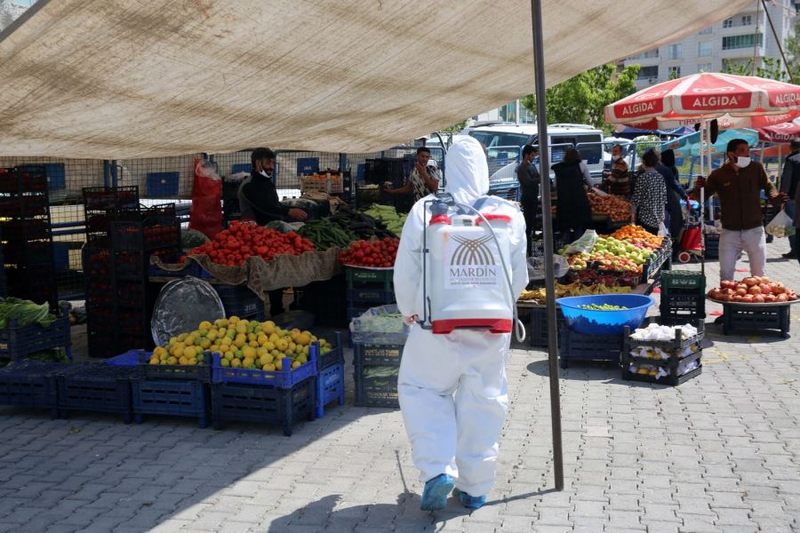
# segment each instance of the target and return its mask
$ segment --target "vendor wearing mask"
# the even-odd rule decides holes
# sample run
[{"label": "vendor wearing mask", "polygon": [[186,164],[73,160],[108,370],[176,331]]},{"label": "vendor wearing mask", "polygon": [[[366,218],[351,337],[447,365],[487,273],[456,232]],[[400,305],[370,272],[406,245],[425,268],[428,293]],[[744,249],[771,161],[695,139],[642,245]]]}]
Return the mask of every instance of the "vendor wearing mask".
[{"label": "vendor wearing mask", "polygon": [[[263,225],[275,220],[282,221],[302,221],[307,219],[307,213],[301,209],[282,205],[279,201],[276,188],[273,179],[275,156],[274,152],[268,148],[256,148],[251,155],[251,175],[243,181],[238,190],[238,195],[242,219],[248,219],[255,220],[257,224]],[[277,289],[269,292],[270,306],[270,315],[273,317],[284,312],[282,289]]]},{"label": "vendor wearing mask", "polygon": [[391,195],[403,195],[412,193],[414,202],[428,195],[438,191],[440,176],[437,163],[434,159],[431,159],[431,152],[429,148],[425,147],[418,147],[416,155],[416,161],[414,167],[403,186],[395,189],[391,188],[391,182],[384,182],[384,192]]},{"label": "vendor wearing mask", "polygon": [[785,195],[779,194],[775,187],[769,180],[762,163],[751,161],[748,142],[742,139],[734,139],[729,142],[726,150],[729,162],[710,174],[705,186],[706,197],[710,198],[714,194],[718,195],[720,203],[722,230],[719,243],[720,280],[734,280],[736,259],[743,250],[748,253],[751,276],[764,276],[766,262],[766,242],[762,219],[760,191],[764,190],[773,205],[779,205]]},{"label": "vendor wearing mask", "polygon": [[279,201],[276,188],[273,179],[275,160],[275,153],[268,148],[256,148],[251,155],[251,175],[243,181],[239,188],[238,193],[242,218],[255,220],[260,226],[274,220],[285,221],[302,221],[307,219],[306,212],[298,208],[292,208],[282,205]]}]

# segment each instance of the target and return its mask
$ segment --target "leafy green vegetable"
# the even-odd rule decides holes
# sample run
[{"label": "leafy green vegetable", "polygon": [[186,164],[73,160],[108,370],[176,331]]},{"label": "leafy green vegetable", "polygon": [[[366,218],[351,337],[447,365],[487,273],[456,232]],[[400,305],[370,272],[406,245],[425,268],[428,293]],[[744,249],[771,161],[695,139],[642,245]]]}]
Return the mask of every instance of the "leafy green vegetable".
[{"label": "leafy green vegetable", "polygon": [[9,297],[10,298],[0,299],[0,328],[4,328],[8,327],[11,321],[15,320],[18,326],[26,326],[35,323],[37,323],[44,327],[50,327],[57,317],[49,313],[49,307],[47,303],[37,304],[32,301]]}]

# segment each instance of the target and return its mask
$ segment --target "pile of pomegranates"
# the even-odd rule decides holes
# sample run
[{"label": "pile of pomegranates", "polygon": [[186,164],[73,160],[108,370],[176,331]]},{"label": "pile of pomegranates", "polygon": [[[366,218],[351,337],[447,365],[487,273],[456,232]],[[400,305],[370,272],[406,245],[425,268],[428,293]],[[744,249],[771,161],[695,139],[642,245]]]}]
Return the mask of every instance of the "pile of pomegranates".
[{"label": "pile of pomegranates", "polygon": [[799,296],[792,290],[787,288],[780,282],[773,282],[766,276],[753,276],[744,278],[740,281],[726,280],[721,281],[721,287],[713,289],[707,295],[714,300],[756,304],[761,303],[787,302],[797,300]]}]

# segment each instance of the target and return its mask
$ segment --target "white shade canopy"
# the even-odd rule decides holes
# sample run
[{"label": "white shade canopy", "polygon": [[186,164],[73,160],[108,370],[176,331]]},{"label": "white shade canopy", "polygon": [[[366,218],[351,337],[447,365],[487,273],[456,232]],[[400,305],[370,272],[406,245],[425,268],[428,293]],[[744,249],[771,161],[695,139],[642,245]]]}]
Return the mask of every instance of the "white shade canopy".
[{"label": "white shade canopy", "polygon": [[[529,0],[440,0],[435,2],[414,0],[200,0],[168,2],[149,0],[41,0],[0,37],[0,154],[106,159],[162,156],[199,152],[227,152],[259,145],[338,152],[371,152],[417,137],[533,92],[532,44]],[[750,0],[575,0],[568,2],[545,0],[543,17],[547,83],[551,86],[591,67],[671,42],[751,6]]]}]

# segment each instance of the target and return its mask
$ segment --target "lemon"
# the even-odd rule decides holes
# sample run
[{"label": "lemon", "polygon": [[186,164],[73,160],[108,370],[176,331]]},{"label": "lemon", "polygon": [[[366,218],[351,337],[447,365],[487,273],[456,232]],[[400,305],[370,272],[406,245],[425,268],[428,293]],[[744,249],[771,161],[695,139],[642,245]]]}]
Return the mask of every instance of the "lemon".
[{"label": "lemon", "polygon": [[171,356],[167,358],[167,364],[172,365],[178,364],[177,363],[178,361],[176,357],[175,356]]},{"label": "lemon", "polygon": [[276,367],[275,365],[271,363],[268,363],[262,366],[262,370],[269,371],[276,371]]},{"label": "lemon", "polygon": [[243,336],[237,336],[233,342],[234,345],[239,348],[243,347],[245,344],[245,340]]},{"label": "lemon", "polygon": [[188,363],[188,358],[184,357],[186,356],[181,356],[178,360],[178,364],[183,365],[187,365]]},{"label": "lemon", "polygon": [[223,367],[230,367],[231,365],[231,361],[228,359],[223,359],[220,361],[220,365]]},{"label": "lemon", "polygon": [[225,359],[230,361],[230,360],[234,359],[234,353],[230,351],[226,351],[223,356]]},{"label": "lemon", "polygon": [[254,360],[251,358],[246,358],[248,357],[244,358],[242,362],[242,366],[245,368],[252,368],[254,365]]},{"label": "lemon", "polygon": [[160,360],[160,359],[158,356],[154,355],[149,359],[149,364],[153,365],[154,364],[159,364]]},{"label": "lemon", "polygon": [[294,369],[298,368],[303,364],[299,362],[301,361],[294,361],[293,363],[292,361],[291,368]]},{"label": "lemon", "polygon": [[239,368],[242,366],[242,362],[238,359],[232,359],[230,362],[230,366],[234,368]]},{"label": "lemon", "polygon": [[248,346],[244,346],[242,350],[244,357],[247,358],[254,359],[256,355],[256,350],[252,347]]},{"label": "lemon", "polygon": [[199,324],[198,329],[203,330],[209,330],[212,328],[212,324],[208,321],[203,321]]},{"label": "lemon", "polygon": [[234,315],[230,317],[228,317],[228,320],[229,324],[235,324],[240,321],[240,318],[238,316]]},{"label": "lemon", "polygon": [[207,337],[205,337],[211,341],[212,341],[218,338],[218,331],[213,329],[209,331],[208,330]]},{"label": "lemon", "polygon": [[225,347],[227,347],[231,345],[233,340],[228,337],[224,337],[220,342],[220,346]]},{"label": "lemon", "polygon": [[187,358],[195,357],[196,353],[195,348],[192,346],[187,346],[183,351],[183,356]]},{"label": "lemon", "polygon": [[210,340],[207,338],[203,338],[200,343],[200,347],[203,349],[209,349],[209,348],[211,345],[211,340]]},{"label": "lemon", "polygon": [[223,328],[227,327],[228,323],[228,320],[224,318],[220,319],[218,319],[215,321],[215,325],[220,328]]}]

